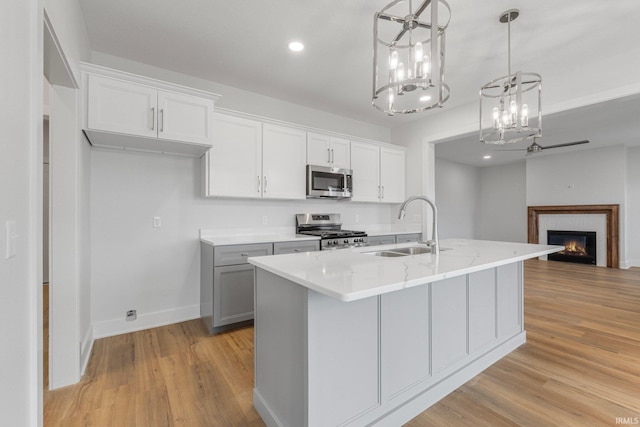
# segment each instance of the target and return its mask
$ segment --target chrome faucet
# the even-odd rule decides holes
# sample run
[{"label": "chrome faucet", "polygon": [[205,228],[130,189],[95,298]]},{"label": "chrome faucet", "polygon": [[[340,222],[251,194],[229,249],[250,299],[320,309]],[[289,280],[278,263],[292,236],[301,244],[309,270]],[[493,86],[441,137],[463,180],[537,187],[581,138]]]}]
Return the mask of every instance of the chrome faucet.
[{"label": "chrome faucet", "polygon": [[418,242],[423,243],[432,248],[432,254],[438,255],[440,251],[437,227],[437,208],[435,204],[432,200],[425,196],[417,195],[419,196],[412,196],[403,202],[400,208],[398,219],[403,220],[404,219],[406,206],[411,202],[415,200],[423,200],[429,204],[433,211],[432,237],[431,240]]}]

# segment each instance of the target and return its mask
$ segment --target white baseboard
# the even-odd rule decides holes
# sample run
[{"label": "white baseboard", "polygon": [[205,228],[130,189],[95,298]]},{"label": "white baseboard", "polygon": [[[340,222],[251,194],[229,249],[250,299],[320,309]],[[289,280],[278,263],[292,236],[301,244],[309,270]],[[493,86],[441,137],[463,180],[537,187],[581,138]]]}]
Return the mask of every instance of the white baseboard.
[{"label": "white baseboard", "polygon": [[624,269],[628,269],[632,267],[640,267],[640,259],[632,259],[630,260],[621,261],[620,264],[620,268]]},{"label": "white baseboard", "polygon": [[93,324],[93,338],[97,339],[127,333],[153,328],[195,319],[200,317],[200,305],[193,305],[191,306],[181,307],[173,309],[149,313],[138,313],[137,319],[129,322],[122,318],[97,322]]},{"label": "white baseboard", "polygon": [[93,333],[93,327],[91,324],[87,329],[84,339],[82,340],[80,352],[80,376],[84,375],[95,339]]}]

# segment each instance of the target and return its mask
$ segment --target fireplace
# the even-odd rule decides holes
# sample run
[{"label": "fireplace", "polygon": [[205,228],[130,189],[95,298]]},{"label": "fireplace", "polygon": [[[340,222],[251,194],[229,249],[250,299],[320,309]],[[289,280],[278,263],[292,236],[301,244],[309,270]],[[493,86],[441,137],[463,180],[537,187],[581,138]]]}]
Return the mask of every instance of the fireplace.
[{"label": "fireplace", "polygon": [[566,247],[563,251],[548,255],[548,260],[596,265],[596,232],[580,231],[569,231],[547,230],[547,243],[550,245],[562,245]]}]

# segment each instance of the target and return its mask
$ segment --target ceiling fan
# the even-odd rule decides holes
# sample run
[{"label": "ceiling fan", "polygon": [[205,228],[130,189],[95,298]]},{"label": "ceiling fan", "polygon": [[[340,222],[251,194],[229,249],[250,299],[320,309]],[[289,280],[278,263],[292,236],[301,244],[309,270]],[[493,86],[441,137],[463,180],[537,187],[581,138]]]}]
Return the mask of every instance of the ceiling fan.
[{"label": "ceiling fan", "polygon": [[509,149],[495,150],[498,151],[526,151],[526,155],[535,154],[547,149],[565,147],[583,144],[589,143],[589,140],[584,140],[565,143],[547,146],[542,146],[537,143],[534,137],[532,144],[525,148],[513,149]]}]

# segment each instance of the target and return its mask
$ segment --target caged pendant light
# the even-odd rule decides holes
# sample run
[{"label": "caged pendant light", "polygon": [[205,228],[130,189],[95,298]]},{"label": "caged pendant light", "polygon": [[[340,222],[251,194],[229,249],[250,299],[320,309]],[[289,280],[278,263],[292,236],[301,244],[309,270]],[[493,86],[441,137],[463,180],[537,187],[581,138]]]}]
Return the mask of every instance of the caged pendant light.
[{"label": "caged pendant light", "polygon": [[444,81],[445,32],[451,17],[450,7],[445,0],[425,0],[421,3],[410,0],[395,0],[374,15],[373,90],[372,103],[375,108],[390,115],[414,113],[442,106],[449,99],[450,91],[448,86]]},{"label": "caged pendant light", "polygon": [[487,83],[480,90],[480,141],[489,144],[497,144],[514,143],[541,136],[542,125],[541,104],[541,76],[535,73],[511,72],[511,22],[519,16],[519,9],[509,9],[499,16],[499,22],[508,24],[508,74]]}]

